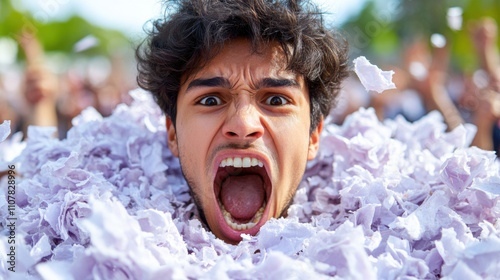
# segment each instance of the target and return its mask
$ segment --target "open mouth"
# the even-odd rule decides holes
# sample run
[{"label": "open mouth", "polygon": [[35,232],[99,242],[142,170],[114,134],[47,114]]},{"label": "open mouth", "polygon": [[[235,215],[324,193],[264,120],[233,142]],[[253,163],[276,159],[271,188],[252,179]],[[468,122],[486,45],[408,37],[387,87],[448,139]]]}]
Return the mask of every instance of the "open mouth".
[{"label": "open mouth", "polygon": [[[271,182],[265,167],[260,159],[249,157],[227,157],[220,162],[214,181],[214,189],[216,198],[222,215],[227,225],[235,231],[243,233],[250,233],[246,231],[260,227],[258,225],[265,213],[271,191]],[[254,230],[250,231],[255,234]]]}]

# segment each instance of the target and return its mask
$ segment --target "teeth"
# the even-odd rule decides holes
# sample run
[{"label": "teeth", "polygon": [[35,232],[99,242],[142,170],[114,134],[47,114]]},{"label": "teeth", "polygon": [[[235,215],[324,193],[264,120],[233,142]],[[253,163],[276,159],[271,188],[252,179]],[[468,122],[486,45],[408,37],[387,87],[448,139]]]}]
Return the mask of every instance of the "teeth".
[{"label": "teeth", "polygon": [[223,215],[226,222],[232,229],[237,230],[246,230],[251,228],[255,226],[260,220],[265,210],[266,203],[264,202],[255,215],[253,221],[243,224],[239,224],[235,222],[234,223],[230,213],[225,209],[223,205],[219,201],[219,205]]},{"label": "teeth", "polygon": [[263,167],[263,163],[259,160],[255,158],[245,157],[243,158],[237,157],[233,158],[228,158],[221,161],[220,166],[221,167],[232,166],[238,168],[248,168],[254,166],[256,166]]},{"label": "teeth", "polygon": [[240,158],[234,158],[234,162],[233,166],[237,168],[242,167],[242,159]]},{"label": "teeth", "polygon": [[249,157],[245,157],[244,159],[243,157],[242,163],[242,167],[246,168],[251,167],[251,159]]}]

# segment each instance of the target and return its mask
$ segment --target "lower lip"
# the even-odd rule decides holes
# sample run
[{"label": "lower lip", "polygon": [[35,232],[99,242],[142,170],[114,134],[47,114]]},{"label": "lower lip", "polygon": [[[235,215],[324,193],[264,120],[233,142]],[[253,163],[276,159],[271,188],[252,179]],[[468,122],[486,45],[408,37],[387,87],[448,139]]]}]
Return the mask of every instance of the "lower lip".
[{"label": "lower lip", "polygon": [[264,224],[268,220],[270,205],[270,201],[267,202],[265,210],[259,222],[253,227],[249,229],[238,231],[240,230],[235,230],[228,225],[225,220],[216,199],[217,216],[217,220],[220,226],[222,233],[228,240],[238,242],[242,240],[241,234],[256,235]]}]

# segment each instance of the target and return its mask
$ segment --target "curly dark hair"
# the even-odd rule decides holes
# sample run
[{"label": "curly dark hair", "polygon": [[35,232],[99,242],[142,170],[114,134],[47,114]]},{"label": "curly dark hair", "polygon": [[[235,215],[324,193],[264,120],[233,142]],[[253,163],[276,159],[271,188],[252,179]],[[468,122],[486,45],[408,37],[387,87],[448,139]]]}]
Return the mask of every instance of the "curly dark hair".
[{"label": "curly dark hair", "polygon": [[280,44],[288,61],[287,69],[303,76],[309,89],[311,109],[311,131],[316,128],[322,116],[328,115],[338,94],[341,82],[348,75],[347,58],[347,43],[339,34],[326,28],[323,23],[322,14],[315,5],[308,1],[294,0],[173,0],[166,8],[164,18],[153,21],[153,26],[145,40],[136,48],[136,56],[138,63],[138,75],[137,80],[140,87],[151,92],[159,106],[172,120],[174,127],[177,113],[176,103],[182,75],[188,76],[202,67],[219,53],[226,41],[244,37],[251,40],[253,51],[259,53],[269,42],[274,41]]}]

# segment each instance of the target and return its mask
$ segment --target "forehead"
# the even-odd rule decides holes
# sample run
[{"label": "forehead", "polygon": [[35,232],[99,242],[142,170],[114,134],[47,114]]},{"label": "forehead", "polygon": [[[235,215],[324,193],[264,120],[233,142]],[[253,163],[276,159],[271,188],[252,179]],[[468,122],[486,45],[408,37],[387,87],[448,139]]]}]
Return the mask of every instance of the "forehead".
[{"label": "forehead", "polygon": [[263,47],[256,51],[252,48],[252,44],[249,39],[239,38],[225,44],[220,52],[211,60],[205,64],[197,71],[188,76],[183,76],[183,81],[187,82],[197,78],[209,78],[222,76],[231,79],[232,76],[239,79],[242,77],[254,79],[273,78],[284,78],[302,80],[300,76],[292,71],[286,69],[287,61],[285,54],[281,46],[278,42],[271,41]]}]

